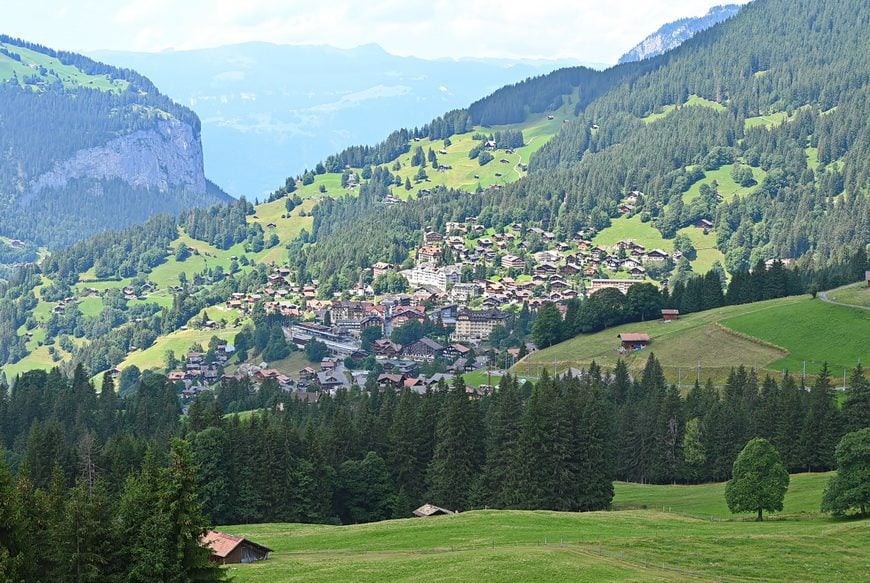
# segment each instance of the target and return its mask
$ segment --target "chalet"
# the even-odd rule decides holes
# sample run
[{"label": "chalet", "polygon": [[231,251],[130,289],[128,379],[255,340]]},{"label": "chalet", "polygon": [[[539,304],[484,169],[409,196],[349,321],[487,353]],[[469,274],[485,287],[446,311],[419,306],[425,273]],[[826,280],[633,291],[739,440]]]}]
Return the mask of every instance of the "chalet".
[{"label": "chalet", "polygon": [[557,267],[551,263],[542,263],[535,266],[534,271],[535,275],[549,275],[557,273]]},{"label": "chalet", "polygon": [[389,373],[383,373],[378,376],[377,382],[379,387],[391,387],[397,389],[402,387],[406,378],[407,378],[404,374]]},{"label": "chalet", "polygon": [[412,512],[415,517],[427,517],[443,515],[453,515],[455,512],[427,503]]},{"label": "chalet", "polygon": [[420,248],[417,253],[417,258],[418,262],[427,262],[438,261],[442,255],[442,251],[440,247],[429,245]]},{"label": "chalet", "polygon": [[443,241],[443,237],[438,231],[431,230],[424,233],[423,239],[425,244],[429,244],[438,243]]},{"label": "chalet", "polygon": [[398,327],[403,325],[412,320],[417,320],[422,324],[426,318],[422,312],[411,308],[404,308],[393,313],[392,322],[393,327]]},{"label": "chalet", "polygon": [[651,340],[648,334],[642,333],[622,333],[617,336],[620,340],[622,348],[626,350],[639,350],[649,345]]},{"label": "chalet", "polygon": [[203,535],[200,540],[202,545],[209,548],[211,552],[210,561],[223,564],[250,563],[259,560],[266,560],[272,549],[239,536],[210,530]]},{"label": "chalet", "polygon": [[377,339],[372,346],[372,350],[377,357],[394,358],[399,355],[402,349],[402,346],[388,339]]},{"label": "chalet", "polygon": [[694,225],[695,228],[706,229],[712,229],[714,225],[710,220],[704,219],[702,218],[695,222]]},{"label": "chalet", "polygon": [[670,321],[679,319],[679,310],[675,309],[661,309],[662,319],[665,321]]},{"label": "chalet", "polygon": [[523,259],[514,255],[508,254],[503,256],[501,260],[501,265],[503,268],[510,269],[510,268],[521,269],[524,267],[525,263]]},{"label": "chalet", "polygon": [[316,374],[316,384],[323,390],[328,390],[341,387],[347,385],[347,381],[343,376],[331,371],[322,371]]},{"label": "chalet", "polygon": [[660,249],[653,249],[647,253],[645,257],[647,261],[657,262],[661,262],[665,260],[669,257],[668,253]]},{"label": "chalet", "polygon": [[431,361],[442,356],[444,351],[444,347],[438,343],[428,338],[424,337],[402,348],[402,355],[415,360]]},{"label": "chalet", "polygon": [[456,343],[449,346],[444,349],[443,353],[446,358],[452,358],[464,357],[470,353],[471,349],[461,344]]},{"label": "chalet", "polygon": [[172,382],[184,381],[188,377],[188,373],[184,371],[172,371],[167,375],[169,380]]}]

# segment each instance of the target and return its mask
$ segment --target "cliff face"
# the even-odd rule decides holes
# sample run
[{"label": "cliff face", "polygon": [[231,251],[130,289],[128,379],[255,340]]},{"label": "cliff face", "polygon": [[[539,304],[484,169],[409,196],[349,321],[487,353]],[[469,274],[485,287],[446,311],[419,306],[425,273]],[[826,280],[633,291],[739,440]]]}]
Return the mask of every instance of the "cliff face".
[{"label": "cliff face", "polygon": [[734,15],[740,10],[741,6],[736,4],[712,7],[705,16],[694,18],[685,18],[664,25],[655,32],[644,39],[619,59],[619,64],[638,61],[653,57],[675,48],[696,34]]},{"label": "cliff face", "polygon": [[152,128],[136,131],[128,135],[113,139],[101,146],[80,150],[72,157],[60,162],[56,162],[51,170],[34,179],[21,201],[26,204],[34,199],[43,189],[63,189],[71,180],[78,179],[109,180],[118,179],[134,188],[166,193],[171,190],[192,193],[206,193],[201,141],[191,126],[173,117],[167,117],[157,121]]}]

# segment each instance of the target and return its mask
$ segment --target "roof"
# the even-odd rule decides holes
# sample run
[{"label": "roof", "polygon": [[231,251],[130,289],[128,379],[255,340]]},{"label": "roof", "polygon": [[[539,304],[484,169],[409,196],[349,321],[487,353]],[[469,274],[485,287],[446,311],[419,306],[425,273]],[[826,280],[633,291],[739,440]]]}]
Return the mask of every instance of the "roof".
[{"label": "roof", "polygon": [[241,537],[217,531],[210,530],[200,539],[204,546],[208,546],[214,556],[225,558],[239,545],[244,542],[268,552],[272,552],[272,549]]},{"label": "roof", "polygon": [[650,342],[650,335],[643,333],[622,333],[618,335],[618,336],[622,342]]},{"label": "roof", "polygon": [[661,312],[664,315],[679,315],[679,312],[680,313],[678,309],[662,309]]},{"label": "roof", "polygon": [[455,512],[427,503],[412,512],[415,516],[422,517],[431,516],[437,514],[444,514],[451,515]]}]

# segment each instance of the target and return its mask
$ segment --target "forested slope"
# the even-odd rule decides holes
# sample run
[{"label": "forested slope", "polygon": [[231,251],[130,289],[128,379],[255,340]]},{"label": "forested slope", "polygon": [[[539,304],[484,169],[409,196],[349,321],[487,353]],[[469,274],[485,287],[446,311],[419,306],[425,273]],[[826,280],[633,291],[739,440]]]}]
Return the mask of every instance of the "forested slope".
[{"label": "forested slope", "polygon": [[[315,211],[316,223],[330,228],[313,234],[316,245],[299,249],[313,274],[339,270],[349,276],[382,256],[386,247],[397,260],[407,255],[409,245],[402,229],[481,212],[486,226],[503,226],[518,220],[537,222],[563,240],[582,227],[606,228],[617,215],[618,202],[632,189],[646,193],[635,212],[668,237],[701,218],[712,219],[719,249],[726,254],[728,271],[747,268],[761,258],[802,258],[824,263],[869,240],[870,208],[868,204],[868,74],[870,70],[870,41],[864,35],[870,16],[866,3],[758,0],[730,20],[699,34],[674,51],[639,64],[622,65],[602,73],[588,72],[580,86],[600,87],[587,102],[579,100],[574,111],[579,115],[533,157],[528,177],[506,188],[489,190],[470,202],[459,193],[391,209],[368,203],[323,205]],[[557,72],[548,77],[498,91],[486,101],[494,123],[513,121],[525,105],[532,103],[537,110],[548,96],[546,90],[532,99],[525,90],[533,86],[566,89],[571,73]],[[752,188],[750,195],[720,202],[715,183],[707,181],[707,173],[722,168],[735,168]],[[709,185],[709,195],[684,201],[685,193],[698,182]],[[390,190],[385,180],[375,195],[373,201]],[[384,231],[383,224],[404,224]],[[410,223],[398,216],[417,218]]]},{"label": "forested slope", "polygon": [[176,212],[228,199],[226,195],[204,178],[199,120],[193,112],[163,96],[149,80],[132,71],[114,68],[75,54],[57,51],[0,35],[0,149],[5,153],[0,161],[0,208],[5,216],[0,223],[0,234],[57,248],[97,232],[141,222],[157,212]]}]

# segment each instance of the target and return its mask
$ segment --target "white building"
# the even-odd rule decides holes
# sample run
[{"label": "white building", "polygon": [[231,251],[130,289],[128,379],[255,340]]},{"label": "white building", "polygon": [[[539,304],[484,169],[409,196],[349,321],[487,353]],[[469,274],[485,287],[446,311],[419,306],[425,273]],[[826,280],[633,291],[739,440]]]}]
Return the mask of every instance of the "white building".
[{"label": "white building", "polygon": [[448,288],[461,282],[461,265],[450,265],[439,268],[433,263],[426,263],[411,269],[400,272],[408,281],[413,286],[427,286],[435,288],[441,291],[447,291]]}]

